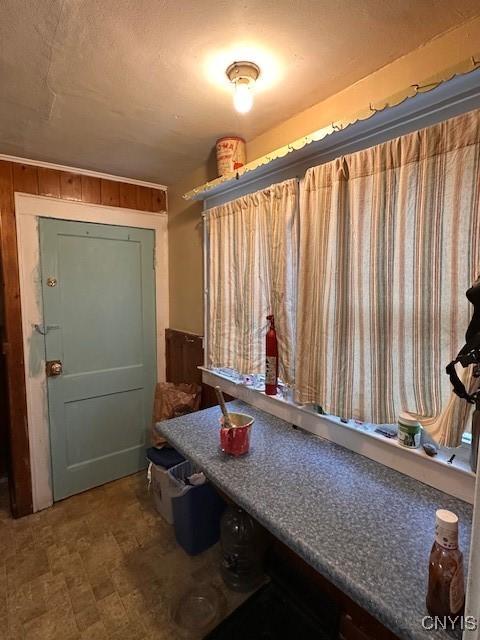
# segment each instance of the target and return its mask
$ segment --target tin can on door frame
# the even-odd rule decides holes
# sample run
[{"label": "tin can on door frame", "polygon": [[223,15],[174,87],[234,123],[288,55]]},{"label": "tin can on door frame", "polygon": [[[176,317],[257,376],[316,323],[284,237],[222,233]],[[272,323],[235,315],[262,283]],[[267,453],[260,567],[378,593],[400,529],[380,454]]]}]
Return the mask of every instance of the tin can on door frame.
[{"label": "tin can on door frame", "polygon": [[245,140],[239,137],[233,136],[219,138],[216,143],[217,168],[219,176],[221,176],[235,171],[245,165],[246,161],[246,151]]}]

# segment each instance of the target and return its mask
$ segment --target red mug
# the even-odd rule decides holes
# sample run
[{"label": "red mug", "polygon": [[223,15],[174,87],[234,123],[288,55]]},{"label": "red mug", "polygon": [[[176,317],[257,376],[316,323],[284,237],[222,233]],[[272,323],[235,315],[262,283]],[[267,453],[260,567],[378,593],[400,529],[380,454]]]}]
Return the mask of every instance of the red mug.
[{"label": "red mug", "polygon": [[221,450],[230,455],[239,456],[248,453],[250,442],[250,431],[255,419],[247,414],[235,413],[228,413],[232,426],[228,428],[223,427],[224,421],[223,415],[220,419],[221,426],[220,431]]}]

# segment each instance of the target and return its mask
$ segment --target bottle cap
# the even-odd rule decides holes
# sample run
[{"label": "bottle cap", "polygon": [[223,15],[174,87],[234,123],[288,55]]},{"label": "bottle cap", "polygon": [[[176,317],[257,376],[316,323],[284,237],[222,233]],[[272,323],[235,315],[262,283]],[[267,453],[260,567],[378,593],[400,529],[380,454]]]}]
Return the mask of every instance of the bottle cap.
[{"label": "bottle cap", "polygon": [[445,529],[456,531],[458,528],[458,524],[459,520],[457,515],[450,511],[444,509],[440,509],[436,511],[436,521],[438,525]]},{"label": "bottle cap", "polygon": [[438,544],[447,549],[456,549],[458,546],[458,516],[452,512],[444,509],[440,509],[436,511],[436,516],[435,537]]},{"label": "bottle cap", "polygon": [[418,427],[419,423],[417,419],[409,413],[407,412],[400,412],[399,416],[398,421],[407,426]]}]

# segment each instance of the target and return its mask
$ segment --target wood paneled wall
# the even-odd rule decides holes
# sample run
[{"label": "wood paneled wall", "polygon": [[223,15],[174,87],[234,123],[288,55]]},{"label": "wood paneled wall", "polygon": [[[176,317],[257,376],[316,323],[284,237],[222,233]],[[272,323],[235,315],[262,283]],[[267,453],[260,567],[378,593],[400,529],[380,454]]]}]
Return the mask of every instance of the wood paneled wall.
[{"label": "wood paneled wall", "polygon": [[6,370],[6,363],[3,354],[0,354],[0,480],[8,475],[9,455],[9,444],[8,421],[8,404]]},{"label": "wood paneled wall", "polygon": [[[202,395],[201,408],[205,408],[217,405],[216,395],[212,387],[202,383],[202,379],[201,370],[198,369],[204,362],[203,340],[201,336],[172,329],[166,329],[166,380],[169,382],[179,383],[183,382],[192,383],[196,383],[202,385]],[[233,399],[229,396],[224,396],[227,401]]]},{"label": "wood paneled wall", "polygon": [[202,384],[202,379],[201,372],[197,367],[203,365],[203,344],[202,337],[197,335],[171,329],[167,329],[165,333],[166,343],[166,378],[168,382],[179,383],[184,382]]},{"label": "wood paneled wall", "polygon": [[14,192],[21,192],[89,203],[157,212],[166,211],[166,191],[63,171],[4,161],[0,161],[0,244],[3,279],[4,329],[1,339],[2,349],[5,358],[9,412],[10,467],[11,471],[10,480],[13,516],[18,517],[32,512],[32,494],[27,415],[19,278],[14,201]]},{"label": "wood paneled wall", "polygon": [[166,192],[161,190],[68,172],[21,164],[0,161],[6,171],[10,168],[14,191],[96,204],[135,209],[152,212],[166,211]]}]

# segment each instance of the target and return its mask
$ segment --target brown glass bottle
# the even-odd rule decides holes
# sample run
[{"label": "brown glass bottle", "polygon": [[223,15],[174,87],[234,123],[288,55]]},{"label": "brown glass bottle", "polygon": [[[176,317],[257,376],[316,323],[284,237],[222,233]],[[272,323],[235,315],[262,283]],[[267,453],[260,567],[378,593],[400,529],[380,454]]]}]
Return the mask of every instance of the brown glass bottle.
[{"label": "brown glass bottle", "polygon": [[460,614],[464,608],[465,596],[464,584],[463,555],[458,546],[458,517],[451,512],[444,510],[437,510],[436,515],[435,540],[430,554],[428,587],[426,603],[429,613],[433,616],[455,616]]}]

